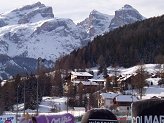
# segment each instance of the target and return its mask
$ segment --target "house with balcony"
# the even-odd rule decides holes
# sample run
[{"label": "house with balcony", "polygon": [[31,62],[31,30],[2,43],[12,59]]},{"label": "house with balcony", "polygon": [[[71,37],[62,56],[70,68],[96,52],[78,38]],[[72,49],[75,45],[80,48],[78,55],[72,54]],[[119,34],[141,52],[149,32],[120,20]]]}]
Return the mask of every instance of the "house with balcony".
[{"label": "house with balcony", "polygon": [[72,71],[71,74],[71,79],[72,83],[74,81],[85,81],[89,79],[93,78],[93,75],[87,72],[76,72]]},{"label": "house with balcony", "polygon": [[106,83],[106,80],[104,79],[87,79],[91,82],[93,82],[97,84],[98,86],[99,91],[100,90],[104,88]]}]

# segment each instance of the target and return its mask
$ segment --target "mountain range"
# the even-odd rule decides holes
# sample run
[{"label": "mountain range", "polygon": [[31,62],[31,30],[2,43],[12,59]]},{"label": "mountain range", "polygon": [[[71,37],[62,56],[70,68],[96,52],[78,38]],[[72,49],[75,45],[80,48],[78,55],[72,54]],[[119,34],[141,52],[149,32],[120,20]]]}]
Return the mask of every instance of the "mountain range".
[{"label": "mountain range", "polygon": [[102,35],[96,36],[92,42],[91,42],[86,46],[77,50],[75,50],[68,55],[65,56],[61,58],[56,62],[55,67],[58,69],[66,69],[64,68],[71,69],[82,69],[95,67],[99,66],[100,71],[104,71],[108,66],[116,66],[129,67],[134,66],[138,64],[163,64],[164,62],[164,15],[161,16],[147,19],[146,19],[142,21],[139,21],[135,23],[126,25],[122,27],[120,27]]},{"label": "mountain range", "polygon": [[103,34],[117,28],[126,24],[131,24],[137,21],[140,21],[145,19],[138,11],[131,6],[129,5],[123,5],[125,6],[120,9],[115,11],[115,15],[109,15],[101,13],[95,10],[94,10],[90,13],[88,18],[87,18],[83,21],[77,24],[77,26],[83,27],[87,32],[89,35],[90,39],[93,39],[95,36]]},{"label": "mountain range", "polygon": [[[16,9],[8,13],[4,13],[0,15],[0,49],[1,59],[0,63],[1,75],[1,79],[5,79],[12,75],[18,74],[21,70],[21,73],[29,72],[35,72],[37,65],[37,59],[40,57],[49,61],[51,61],[51,66],[58,58],[70,53],[74,50],[82,47],[86,45],[94,39],[98,35],[103,35],[103,34],[121,26],[143,20],[145,19],[139,12],[130,5],[126,5],[119,10],[115,11],[115,15],[109,15],[101,13],[95,10],[93,10],[85,20],[77,24],[74,23],[71,19],[61,18],[56,18],[52,11],[52,7],[46,6],[40,2],[31,5],[27,5],[21,8]],[[22,65],[22,63],[27,62],[28,60],[29,65],[36,62],[35,67],[27,67],[26,65]],[[17,61],[17,58],[21,59],[21,63]],[[10,69],[14,67],[16,69]],[[31,60],[28,59],[32,59],[32,63]]]}]

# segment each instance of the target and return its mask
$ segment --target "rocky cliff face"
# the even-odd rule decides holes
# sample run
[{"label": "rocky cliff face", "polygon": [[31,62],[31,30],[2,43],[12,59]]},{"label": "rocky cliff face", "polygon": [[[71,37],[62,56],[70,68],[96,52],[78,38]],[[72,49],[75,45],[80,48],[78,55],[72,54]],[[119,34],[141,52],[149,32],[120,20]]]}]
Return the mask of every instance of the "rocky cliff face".
[{"label": "rocky cliff face", "polygon": [[18,9],[16,9],[8,13],[1,14],[0,17],[0,27],[6,26],[6,25],[23,24],[28,23],[32,23],[43,20],[47,19],[54,18],[53,12],[52,11],[52,7],[48,7],[43,4],[42,4],[39,2],[36,3],[31,5],[28,5]]},{"label": "rocky cliff face", "polygon": [[90,13],[88,18],[87,18],[83,21],[77,24],[79,26],[85,29],[89,35],[92,40],[95,36],[103,34],[121,26],[126,25],[124,24],[129,24],[133,23],[137,21],[141,21],[141,20],[145,19],[138,11],[131,6],[130,5],[126,5],[120,9],[116,11],[115,10],[115,15],[109,15],[98,12],[99,11],[94,10]]},{"label": "rocky cliff face", "polygon": [[108,28],[110,24],[111,20],[114,17],[111,15],[107,15],[99,12],[95,10],[94,10],[88,15],[90,16],[83,21],[77,24],[79,26],[85,29],[88,33],[91,39],[93,39],[95,36],[100,35],[109,30],[108,29]]},{"label": "rocky cliff face", "polygon": [[140,21],[144,19],[145,19],[138,11],[131,6],[130,5],[126,5],[119,10],[115,11],[115,15],[113,19],[112,19],[110,24],[109,29],[110,30],[117,28],[126,24],[130,24],[136,22],[136,21]]}]

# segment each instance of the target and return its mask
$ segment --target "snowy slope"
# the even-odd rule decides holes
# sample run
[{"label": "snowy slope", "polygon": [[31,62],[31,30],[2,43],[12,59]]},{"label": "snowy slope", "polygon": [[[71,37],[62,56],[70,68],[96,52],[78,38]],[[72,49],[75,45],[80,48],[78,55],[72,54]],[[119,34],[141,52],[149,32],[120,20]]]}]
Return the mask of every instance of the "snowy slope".
[{"label": "snowy slope", "polygon": [[69,53],[73,50],[81,46],[82,44],[83,35],[79,35],[83,33],[85,37],[85,32],[83,32],[78,28],[76,26],[70,19],[50,19],[48,20],[42,21],[35,23],[19,25],[6,26],[1,28],[0,31],[0,36],[1,42],[0,51],[2,54],[6,54],[12,57],[17,56],[23,56],[37,59],[39,57],[45,58],[49,60],[55,60],[60,56]]},{"label": "snowy slope", "polygon": [[45,58],[48,60],[52,60],[54,61],[62,55],[68,54],[69,53],[75,49],[79,48],[80,47],[88,40],[88,36],[86,32],[82,29],[76,26],[74,22],[72,20],[68,19],[60,19],[54,18],[51,7],[47,7],[39,2],[32,5],[25,6],[19,9],[14,10],[9,13],[1,15],[1,21],[4,21],[5,25],[0,28],[0,52],[1,54],[5,54],[11,57],[18,56],[22,56],[26,57],[35,58],[37,59],[39,57]]}]

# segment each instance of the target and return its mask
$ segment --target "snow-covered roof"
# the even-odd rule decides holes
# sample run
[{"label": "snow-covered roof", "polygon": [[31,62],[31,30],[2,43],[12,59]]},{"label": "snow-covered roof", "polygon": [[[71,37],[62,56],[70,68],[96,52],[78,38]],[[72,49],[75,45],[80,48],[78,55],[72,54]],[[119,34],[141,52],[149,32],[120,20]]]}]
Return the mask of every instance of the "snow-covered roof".
[{"label": "snow-covered roof", "polygon": [[93,75],[87,72],[71,72],[72,75],[77,76],[87,76],[92,77]]},{"label": "snow-covered roof", "polygon": [[100,85],[95,82],[85,81],[73,81],[74,84],[79,84],[80,82],[84,85]]},{"label": "snow-covered roof", "polygon": [[84,85],[100,85],[95,82],[84,81],[80,82]]},{"label": "snow-covered roof", "polygon": [[106,93],[101,93],[100,95],[104,98],[112,99],[116,97],[117,95],[118,97],[118,94],[113,92],[110,92]]},{"label": "snow-covered roof", "polygon": [[82,81],[73,81],[74,84],[78,84]]},{"label": "snow-covered roof", "polygon": [[159,95],[159,97],[164,97],[164,92],[161,92]]},{"label": "snow-covered roof", "polygon": [[136,96],[128,95],[119,95],[116,97],[116,101],[119,102],[132,102],[135,101],[133,102],[138,101],[137,97]]},{"label": "snow-covered roof", "polygon": [[119,78],[118,81],[124,81],[131,77],[133,75],[131,74],[125,74],[127,75],[123,75],[123,77]]},{"label": "snow-covered roof", "polygon": [[102,79],[88,79],[89,81],[94,82],[104,82],[106,80]]},{"label": "snow-covered roof", "polygon": [[0,86],[4,86],[4,85],[7,81],[8,80],[4,80],[2,81]]},{"label": "snow-covered roof", "polygon": [[150,87],[145,88],[146,90],[145,95],[141,98],[144,99],[149,99],[155,96],[158,97],[163,97],[164,92],[163,94],[164,90],[164,88],[162,88],[158,86],[155,85]]}]

